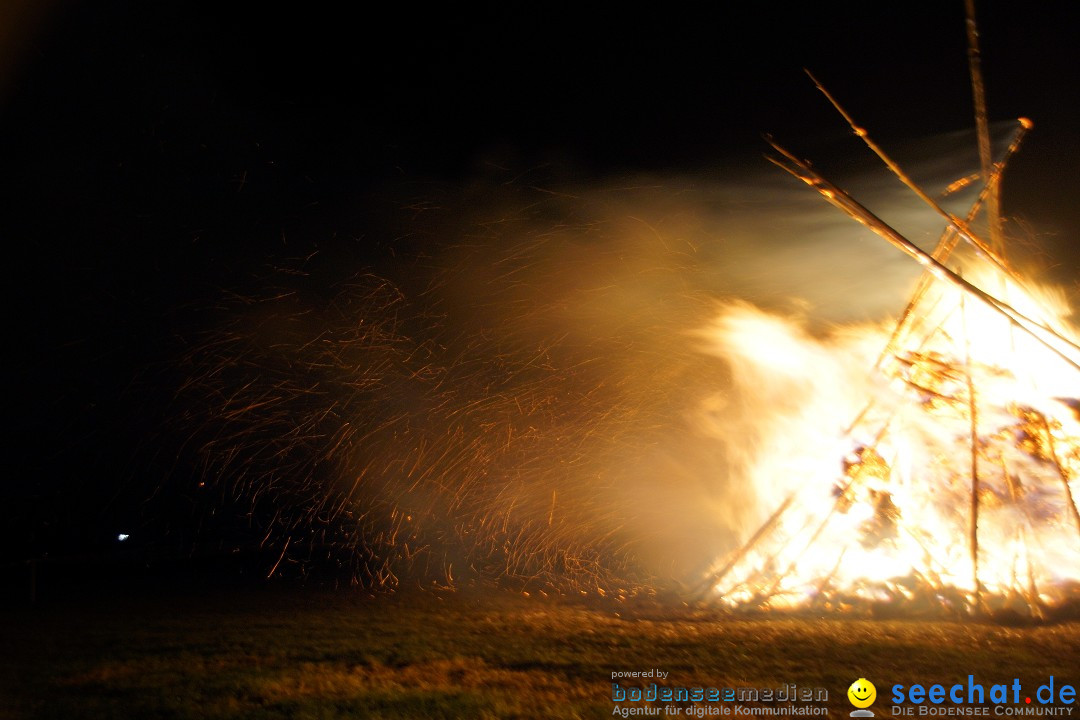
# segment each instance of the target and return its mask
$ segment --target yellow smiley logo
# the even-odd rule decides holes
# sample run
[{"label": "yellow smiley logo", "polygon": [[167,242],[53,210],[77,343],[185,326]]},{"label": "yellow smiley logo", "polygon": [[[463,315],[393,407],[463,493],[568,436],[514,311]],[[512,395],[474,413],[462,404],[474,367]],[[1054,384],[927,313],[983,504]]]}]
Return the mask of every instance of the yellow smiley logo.
[{"label": "yellow smiley logo", "polygon": [[859,678],[849,687],[847,692],[849,700],[854,707],[859,708],[865,708],[873,704],[876,699],[876,688],[871,682],[864,678]]}]

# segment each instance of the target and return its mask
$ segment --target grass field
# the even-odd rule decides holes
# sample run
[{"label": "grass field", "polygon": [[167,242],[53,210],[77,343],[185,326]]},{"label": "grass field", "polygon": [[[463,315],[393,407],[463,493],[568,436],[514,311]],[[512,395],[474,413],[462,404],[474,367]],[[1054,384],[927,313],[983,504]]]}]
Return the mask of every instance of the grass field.
[{"label": "grass field", "polygon": [[1,613],[0,717],[27,718],[563,718],[612,716],[611,673],[661,668],[672,685],[775,687],[783,683],[828,689],[830,717],[847,717],[846,687],[861,675],[878,684],[877,716],[889,717],[888,689],[894,683],[958,683],[971,674],[988,685],[1018,677],[1029,692],[1053,675],[1059,683],[1080,681],[1080,623],[1019,627],[927,621],[764,618],[741,619],[684,608],[600,606],[498,593],[416,594],[372,598],[350,593],[265,592],[108,601],[64,602]]}]

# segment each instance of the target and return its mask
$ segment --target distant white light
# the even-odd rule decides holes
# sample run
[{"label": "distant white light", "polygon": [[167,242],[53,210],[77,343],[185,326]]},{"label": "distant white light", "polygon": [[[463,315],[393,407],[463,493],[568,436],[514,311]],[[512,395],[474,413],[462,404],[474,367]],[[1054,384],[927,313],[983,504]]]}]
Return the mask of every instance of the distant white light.
[{"label": "distant white light", "polygon": [[117,537],[117,541],[123,542],[127,540],[130,536],[129,534],[121,533],[119,533]]}]

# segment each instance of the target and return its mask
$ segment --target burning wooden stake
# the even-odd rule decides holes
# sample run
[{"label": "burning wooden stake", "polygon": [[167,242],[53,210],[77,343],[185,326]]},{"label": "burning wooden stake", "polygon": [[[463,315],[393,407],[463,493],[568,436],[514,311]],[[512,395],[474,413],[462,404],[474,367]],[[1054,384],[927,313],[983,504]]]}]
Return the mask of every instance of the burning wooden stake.
[{"label": "burning wooden stake", "polygon": [[1045,415],[1040,414],[1039,418],[1047,439],[1047,449],[1051,459],[1062,481],[1072,518],[1079,534],[1080,532],[1080,511],[1078,511],[1077,504],[1071,490],[1070,479],[1057,453],[1052,430]]},{"label": "burning wooden stake", "polygon": [[783,515],[791,505],[795,497],[794,493],[787,497],[762,526],[756,531],[752,537],[732,554],[721,568],[707,577],[702,592],[709,592],[716,587],[746,554],[750,552],[757,543],[769,534]]},{"label": "burning wooden stake", "polygon": [[970,449],[971,477],[969,541],[972,569],[972,581],[976,609],[981,607],[981,593],[978,556],[979,548],[978,528],[980,496],[978,420],[976,395],[971,366],[970,336],[967,325],[966,297],[962,295],[960,301],[963,321],[965,350],[964,367],[968,398],[968,410],[970,422]]}]

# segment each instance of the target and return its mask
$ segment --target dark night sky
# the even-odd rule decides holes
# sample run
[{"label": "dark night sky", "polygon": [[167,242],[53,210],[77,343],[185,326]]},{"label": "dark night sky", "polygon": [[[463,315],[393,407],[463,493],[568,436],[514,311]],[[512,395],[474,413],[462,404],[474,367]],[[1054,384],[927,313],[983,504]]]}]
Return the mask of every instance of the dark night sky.
[{"label": "dark night sky", "polygon": [[[73,504],[84,500],[71,478],[100,478],[119,472],[148,420],[125,390],[136,375],[168,361],[171,338],[190,320],[182,308],[198,303],[277,253],[296,257],[336,242],[347,243],[358,262],[384,263],[387,252],[372,203],[402,187],[467,182],[498,164],[509,174],[543,166],[554,180],[584,181],[645,171],[676,172],[761,162],[761,132],[769,132],[812,156],[847,131],[801,73],[804,65],[818,74],[882,143],[915,139],[972,125],[961,0],[913,3],[720,3],[706,15],[689,3],[584,9],[578,4],[529,5],[518,9],[392,4],[366,15],[360,4],[278,10],[267,4],[222,8],[232,3],[59,2],[9,35],[0,101],[0,159],[4,204],[0,227],[8,255],[9,359],[14,359],[15,411],[26,436],[16,437],[15,506],[63,497]],[[1009,177],[1007,209],[1059,232],[1051,250],[1075,259],[1080,189],[1080,42],[1067,3],[980,3],[985,73],[992,120],[1033,117],[1037,127]]]}]

